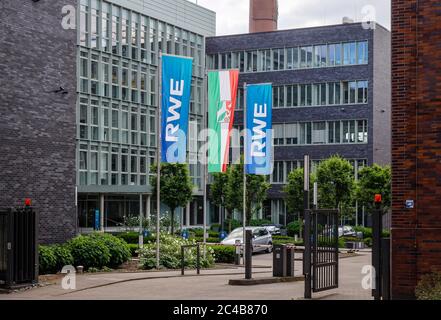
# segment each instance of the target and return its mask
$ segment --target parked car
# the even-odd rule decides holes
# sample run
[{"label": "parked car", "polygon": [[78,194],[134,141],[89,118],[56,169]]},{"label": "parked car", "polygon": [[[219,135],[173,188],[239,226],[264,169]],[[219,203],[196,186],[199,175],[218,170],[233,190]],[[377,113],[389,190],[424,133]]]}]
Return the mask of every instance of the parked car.
[{"label": "parked car", "polygon": [[281,230],[283,226],[284,225],[276,224],[264,224],[263,227],[265,227],[271,234],[272,235],[281,235]]},{"label": "parked car", "polygon": [[[351,237],[357,237],[357,233],[352,226],[339,226],[338,229],[338,236],[340,237],[344,236]],[[322,232],[323,235],[329,237],[332,235],[333,231],[334,230],[329,227],[326,227]]]},{"label": "parked car", "polygon": [[[253,238],[252,242],[253,248],[253,252],[265,251],[269,253],[272,252],[272,234],[268,231],[266,227],[246,227],[245,230],[252,230]],[[225,239],[221,241],[221,244],[228,245],[236,245],[236,240],[240,241],[240,244],[243,244],[243,228],[241,227],[233,230]],[[263,247],[259,246],[261,245],[266,245]]]}]

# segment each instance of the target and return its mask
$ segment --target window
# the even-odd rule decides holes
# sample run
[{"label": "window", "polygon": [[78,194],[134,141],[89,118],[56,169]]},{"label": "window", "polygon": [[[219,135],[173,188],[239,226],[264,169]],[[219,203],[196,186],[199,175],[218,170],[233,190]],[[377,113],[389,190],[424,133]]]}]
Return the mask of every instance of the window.
[{"label": "window", "polygon": [[308,123],[300,123],[300,144],[311,144],[312,140],[312,126],[310,122],[306,122]]},{"label": "window", "polygon": [[368,81],[358,81],[357,84],[358,91],[357,94],[357,103],[367,103],[368,99]]},{"label": "window", "polygon": [[360,64],[367,64],[368,62],[368,43],[367,41],[357,42],[357,63]]},{"label": "window", "polygon": [[313,122],[312,137],[312,143],[315,144],[325,144],[326,142],[326,122],[315,122],[314,124]]},{"label": "window", "polygon": [[284,169],[284,162],[282,161],[275,161],[274,163],[274,167],[272,177],[272,182],[275,183],[284,183],[284,176],[285,178]]},{"label": "window", "polygon": [[349,82],[349,104],[355,104],[356,102],[357,83],[356,81],[351,81],[353,82]]},{"label": "window", "polygon": [[290,124],[285,124],[285,144],[288,145],[294,145],[298,144],[297,123],[292,123]]},{"label": "window", "polygon": [[273,125],[274,139],[274,145],[283,145],[283,124],[275,124]]}]

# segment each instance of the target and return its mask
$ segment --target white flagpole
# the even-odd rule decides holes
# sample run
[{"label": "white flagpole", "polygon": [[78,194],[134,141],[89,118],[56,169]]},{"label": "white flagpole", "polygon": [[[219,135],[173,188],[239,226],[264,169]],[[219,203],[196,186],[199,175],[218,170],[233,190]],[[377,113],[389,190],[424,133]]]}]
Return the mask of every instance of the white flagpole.
[{"label": "white flagpole", "polygon": [[247,85],[248,84],[244,83],[244,97],[243,118],[244,130],[244,134],[243,159],[244,163],[243,164],[243,217],[243,262],[245,265],[246,249],[246,243],[245,245],[246,237],[246,192],[247,188],[246,187],[247,180],[246,175],[246,161],[247,127],[247,120],[246,122],[247,114]]},{"label": "white flagpole", "polygon": [[[208,167],[208,154],[205,152],[204,156],[205,164],[203,164],[204,168],[203,194],[203,257],[206,258],[206,252],[207,230],[207,199]],[[205,69],[202,96],[202,100],[205,105],[204,112],[205,110],[205,116],[204,121],[208,128],[207,116],[208,118],[208,100],[206,104],[205,93],[207,89],[206,86],[207,73]]]},{"label": "white flagpole", "polygon": [[156,189],[157,193],[157,206],[156,241],[156,268],[159,269],[160,267],[160,251],[159,247],[160,239],[160,186],[161,162],[161,119],[162,97],[162,52],[159,52],[158,57],[158,100],[157,107],[158,105],[157,116],[157,185]]}]

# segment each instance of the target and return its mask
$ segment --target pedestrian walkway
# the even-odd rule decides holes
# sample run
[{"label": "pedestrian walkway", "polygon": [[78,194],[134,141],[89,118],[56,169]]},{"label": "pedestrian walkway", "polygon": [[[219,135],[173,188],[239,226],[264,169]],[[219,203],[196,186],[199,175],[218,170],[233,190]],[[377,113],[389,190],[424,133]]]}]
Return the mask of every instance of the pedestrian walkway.
[{"label": "pedestrian walkway", "polygon": [[[103,273],[78,275],[76,279],[76,290],[63,290],[59,281],[55,284],[10,294],[1,294],[0,299],[168,299],[179,300],[183,299],[206,300],[294,300],[303,299],[304,282],[277,283],[245,287],[228,285],[229,279],[240,279],[244,277],[244,270],[242,266],[235,268],[201,270],[201,275],[197,275],[195,270],[186,271],[186,276],[181,276],[179,271],[159,271],[132,273]],[[370,254],[363,253],[358,256],[340,260],[340,288],[317,294],[313,294],[313,299],[370,299],[370,290],[362,290],[361,285],[362,275],[361,270],[364,265],[370,263]],[[272,276],[271,264],[273,255],[255,255],[252,260],[262,267],[253,269],[253,278]],[[301,262],[296,261],[296,275],[301,275]]]}]

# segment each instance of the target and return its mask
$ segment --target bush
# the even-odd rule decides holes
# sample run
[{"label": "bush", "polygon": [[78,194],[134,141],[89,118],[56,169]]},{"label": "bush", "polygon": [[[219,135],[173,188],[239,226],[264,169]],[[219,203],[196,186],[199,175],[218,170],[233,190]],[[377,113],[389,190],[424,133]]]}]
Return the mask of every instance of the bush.
[{"label": "bush", "polygon": [[[137,232],[132,232],[134,231],[130,232],[126,232],[117,234],[116,237],[121,239],[125,241],[126,243],[131,244],[138,244],[139,242],[139,233]],[[156,237],[155,237],[151,235],[147,237],[144,237],[144,243],[146,243],[152,241],[156,241]]]},{"label": "bush", "polygon": [[363,239],[363,241],[364,242],[366,246],[371,247],[372,247],[372,238],[367,238]]},{"label": "bush", "polygon": [[[196,240],[186,240],[181,237],[178,237],[166,234],[160,234],[160,265],[166,268],[177,269],[181,267],[181,246],[186,245],[195,244]],[[141,265],[146,269],[151,269],[156,267],[156,243],[147,243],[140,251]],[[184,260],[186,267],[192,268],[196,267],[196,246],[185,250]],[[211,267],[214,263],[214,257],[213,250],[207,248],[206,256],[205,260],[201,255],[201,267]]]},{"label": "bush", "polygon": [[300,234],[300,230],[302,226],[302,222],[297,220],[292,222],[287,225],[287,232],[288,236],[294,237],[295,233],[296,234],[299,236],[301,236]]},{"label": "bush", "polygon": [[52,245],[48,246],[41,245],[39,248],[39,273],[42,274],[56,273],[61,271],[64,266],[69,265],[73,265],[74,260],[72,255],[69,249],[66,245]]},{"label": "bush", "polygon": [[214,257],[216,262],[219,263],[234,263],[235,252],[236,248],[233,246],[229,246],[217,245],[215,246],[211,246],[212,249],[214,253]]},{"label": "bush", "polygon": [[220,232],[222,228],[223,227],[219,224],[212,224],[210,228],[210,230],[216,232]]},{"label": "bush", "polygon": [[294,239],[295,238],[289,238],[293,240],[283,239],[281,240],[273,239],[273,245],[284,245],[289,244],[291,245],[302,246],[304,245],[303,241],[299,241],[295,242]]},{"label": "bush", "polygon": [[131,255],[132,257],[136,257],[137,256],[137,252],[139,248],[139,245],[137,244],[128,244],[128,248],[130,249]]},{"label": "bush", "polygon": [[100,233],[94,233],[88,236],[99,241],[100,241],[106,245],[109,250],[110,254],[110,260],[108,264],[105,264],[105,266],[112,267],[117,267],[122,264],[126,262],[130,259],[132,255],[129,247],[127,243],[123,240],[110,234]]},{"label": "bush", "polygon": [[92,267],[97,268],[101,268],[109,264],[111,257],[110,251],[106,244],[102,240],[97,237],[79,235],[68,242],[68,245],[72,254],[76,266],[83,266],[86,270]]},{"label": "bush", "polygon": [[[218,238],[208,237],[206,240],[207,243],[219,243],[220,241],[221,240],[217,237]],[[197,242],[203,242],[203,237],[196,237],[193,239]]]},{"label": "bush", "polygon": [[436,272],[424,275],[423,275],[416,288],[415,289],[415,294],[418,300],[441,300],[441,272]]},{"label": "bush", "polygon": [[39,272],[40,274],[44,274],[53,273],[56,269],[57,259],[56,257],[52,246],[48,246],[40,245],[39,248]]},{"label": "bush", "polygon": [[61,271],[63,267],[69,265],[73,265],[74,263],[74,259],[70,250],[68,246],[66,245],[55,245],[51,247],[53,247],[53,251],[56,258],[56,271],[59,272]]},{"label": "bush", "polygon": [[226,219],[225,222],[226,229],[228,230],[230,222],[231,220],[231,231],[237,228],[242,227],[242,222],[238,220],[232,219]]},{"label": "bush", "polygon": [[250,220],[249,225],[252,226],[261,226],[267,224],[265,225],[271,224],[273,223],[269,220],[263,219],[256,219],[254,220]]}]

